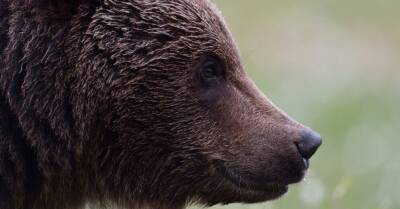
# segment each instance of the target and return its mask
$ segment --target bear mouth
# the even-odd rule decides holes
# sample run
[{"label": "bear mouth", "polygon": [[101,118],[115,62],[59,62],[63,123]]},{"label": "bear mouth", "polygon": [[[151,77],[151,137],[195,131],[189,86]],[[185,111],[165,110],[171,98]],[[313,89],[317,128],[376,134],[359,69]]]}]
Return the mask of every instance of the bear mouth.
[{"label": "bear mouth", "polygon": [[247,176],[241,174],[237,171],[235,169],[229,168],[222,163],[217,163],[216,167],[218,171],[226,181],[230,183],[237,190],[241,193],[246,192],[251,195],[252,194],[255,196],[265,196],[267,200],[270,199],[274,199],[279,197],[283,195],[288,192],[289,184],[285,184],[276,182],[263,180],[260,178],[251,178]]}]

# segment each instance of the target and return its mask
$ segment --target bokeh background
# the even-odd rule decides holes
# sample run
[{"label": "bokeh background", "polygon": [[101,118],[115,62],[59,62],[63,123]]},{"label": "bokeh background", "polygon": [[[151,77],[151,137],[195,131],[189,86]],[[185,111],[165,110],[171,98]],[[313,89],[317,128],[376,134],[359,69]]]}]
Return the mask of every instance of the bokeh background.
[{"label": "bokeh background", "polygon": [[361,209],[400,209],[400,21],[400,0],[306,0],[302,1],[282,0],[214,0],[224,15],[239,45],[244,64],[249,74],[272,101],[296,119],[320,132],[324,138],[324,144],[312,159],[310,172],[305,181],[298,185],[292,186],[288,194],[277,201],[251,205],[236,204],[227,206],[217,206],[212,209]]}]

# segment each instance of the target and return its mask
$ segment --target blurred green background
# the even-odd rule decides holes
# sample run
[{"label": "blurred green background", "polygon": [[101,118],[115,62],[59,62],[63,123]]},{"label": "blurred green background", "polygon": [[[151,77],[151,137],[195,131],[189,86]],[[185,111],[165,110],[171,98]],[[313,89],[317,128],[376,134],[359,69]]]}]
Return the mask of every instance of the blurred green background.
[{"label": "blurred green background", "polygon": [[400,209],[400,11],[400,0],[307,0],[301,1],[279,0],[214,0],[224,15],[240,48],[244,64],[248,72],[270,99],[296,119],[320,132],[324,139],[324,144],[312,159],[311,169],[305,181],[298,185],[292,186],[288,194],[276,201],[251,205],[236,204],[227,206],[217,206],[213,209],[362,209]]}]

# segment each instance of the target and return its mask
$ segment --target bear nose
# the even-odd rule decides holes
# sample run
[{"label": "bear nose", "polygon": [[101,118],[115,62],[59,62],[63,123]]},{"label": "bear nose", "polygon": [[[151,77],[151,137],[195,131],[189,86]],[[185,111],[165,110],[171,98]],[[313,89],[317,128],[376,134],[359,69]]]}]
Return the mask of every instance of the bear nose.
[{"label": "bear nose", "polygon": [[297,141],[297,146],[298,150],[303,158],[308,159],[306,160],[310,159],[313,154],[317,151],[318,147],[322,144],[322,140],[320,135],[317,133],[311,130],[309,130],[304,133],[303,133],[302,137],[298,143]]}]

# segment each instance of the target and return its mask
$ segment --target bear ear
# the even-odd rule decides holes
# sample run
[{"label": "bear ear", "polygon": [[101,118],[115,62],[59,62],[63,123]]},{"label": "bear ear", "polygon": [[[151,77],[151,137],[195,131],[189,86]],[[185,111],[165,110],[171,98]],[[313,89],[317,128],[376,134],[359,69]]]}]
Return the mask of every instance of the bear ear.
[{"label": "bear ear", "polygon": [[23,7],[26,9],[35,9],[44,10],[51,9],[55,10],[68,9],[72,8],[77,5],[79,4],[80,0],[34,0],[22,0],[21,5]]},{"label": "bear ear", "polygon": [[43,18],[67,18],[71,16],[76,12],[77,8],[81,5],[98,5],[101,0],[21,0],[20,4],[14,5],[21,8],[22,8],[26,11],[31,11],[36,17]]},{"label": "bear ear", "polygon": [[10,4],[15,8],[30,12],[36,19],[57,18],[67,18],[78,6],[79,0],[69,0],[71,1],[65,0],[22,0],[18,1],[14,1],[14,4]]}]

